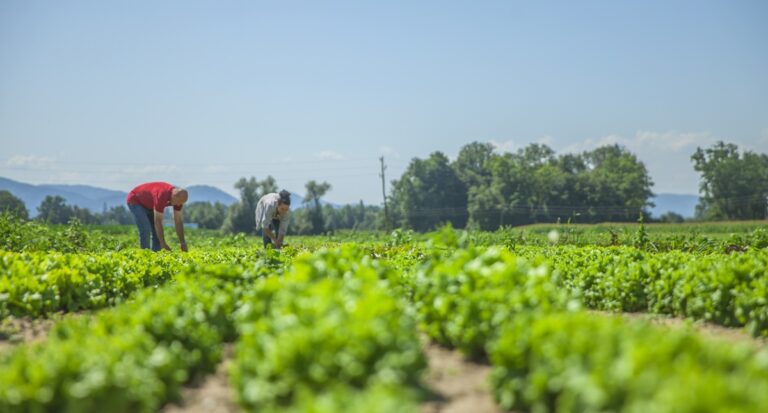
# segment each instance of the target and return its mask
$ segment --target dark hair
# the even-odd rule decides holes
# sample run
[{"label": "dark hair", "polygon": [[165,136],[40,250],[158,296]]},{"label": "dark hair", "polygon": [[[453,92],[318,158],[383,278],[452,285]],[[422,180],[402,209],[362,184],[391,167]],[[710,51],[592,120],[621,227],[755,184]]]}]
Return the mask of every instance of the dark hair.
[{"label": "dark hair", "polygon": [[282,190],[279,194],[279,202],[283,204],[290,205],[291,203],[290,194],[291,193],[286,190]]}]

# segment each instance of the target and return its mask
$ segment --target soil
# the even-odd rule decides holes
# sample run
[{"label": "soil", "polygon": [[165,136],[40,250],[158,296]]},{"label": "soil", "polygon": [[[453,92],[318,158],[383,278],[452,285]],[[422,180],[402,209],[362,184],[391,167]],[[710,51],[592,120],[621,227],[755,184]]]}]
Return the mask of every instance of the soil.
[{"label": "soil", "polygon": [[428,368],[425,378],[425,384],[433,393],[435,398],[421,404],[421,412],[426,413],[460,413],[464,412],[483,413],[498,413],[502,412],[493,399],[488,378],[491,367],[488,365],[467,360],[457,351],[443,348],[433,343],[426,343],[424,349],[428,362]]},{"label": "soil", "polygon": [[56,315],[51,318],[44,319],[40,318],[22,317],[8,317],[0,322],[0,353],[5,352],[22,343],[34,343],[44,341],[53,325],[61,319],[62,315]]},{"label": "soil", "polygon": [[198,382],[186,387],[182,391],[182,400],[180,404],[174,404],[165,406],[160,412],[163,413],[236,413],[241,411],[235,402],[233,391],[229,383],[229,378],[228,369],[233,357],[234,349],[233,344],[225,344],[223,361],[219,365],[214,373],[203,378]]},{"label": "soil", "polygon": [[657,314],[643,313],[614,313],[599,311],[594,311],[594,313],[605,315],[619,315],[628,319],[635,319],[644,320],[656,325],[672,328],[685,328],[689,327],[703,336],[712,339],[726,341],[732,343],[745,343],[754,345],[765,348],[768,347],[768,338],[758,337],[753,337],[742,328],[727,327],[699,320],[691,320],[683,318]]}]

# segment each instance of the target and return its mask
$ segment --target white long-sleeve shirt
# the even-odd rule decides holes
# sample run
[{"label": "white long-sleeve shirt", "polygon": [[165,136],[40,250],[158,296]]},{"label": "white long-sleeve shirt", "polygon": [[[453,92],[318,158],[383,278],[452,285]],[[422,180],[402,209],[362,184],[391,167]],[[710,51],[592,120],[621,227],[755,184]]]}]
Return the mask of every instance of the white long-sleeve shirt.
[{"label": "white long-sleeve shirt", "polygon": [[268,228],[273,219],[280,219],[280,224],[278,232],[278,236],[284,236],[286,233],[290,214],[287,212],[282,216],[278,214],[278,203],[280,198],[277,193],[270,193],[261,197],[256,207],[255,212],[256,229]]}]

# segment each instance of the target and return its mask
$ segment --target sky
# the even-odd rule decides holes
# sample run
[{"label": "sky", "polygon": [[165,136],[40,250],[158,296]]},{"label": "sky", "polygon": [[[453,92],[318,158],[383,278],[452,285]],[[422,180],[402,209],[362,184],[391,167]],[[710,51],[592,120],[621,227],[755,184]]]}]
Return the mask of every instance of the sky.
[{"label": "sky", "polygon": [[242,176],[275,177],[279,186],[301,194],[308,180],[328,181],[332,186],[325,199],[338,203],[382,203],[379,156],[385,158],[387,191],[414,157],[423,158],[438,150],[455,159],[462,146],[474,141],[493,143],[499,152],[519,150],[531,143],[545,143],[559,154],[589,150],[617,142],[636,154],[649,170],[656,193],[698,194],[699,178],[690,161],[692,152],[720,140],[737,144],[739,148],[768,154],[768,2],[764,1],[385,1],[65,1],[1,0],[0,5],[0,176],[30,183],[85,184],[128,191],[141,182],[161,180],[184,186],[207,183],[234,194],[233,183]]}]

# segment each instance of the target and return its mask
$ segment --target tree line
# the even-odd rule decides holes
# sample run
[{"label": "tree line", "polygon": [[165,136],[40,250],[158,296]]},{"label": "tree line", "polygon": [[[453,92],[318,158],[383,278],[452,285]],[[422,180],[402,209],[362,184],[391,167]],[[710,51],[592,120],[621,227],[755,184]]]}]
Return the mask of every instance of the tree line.
[{"label": "tree line", "polygon": [[[493,230],[506,225],[520,225],[543,222],[579,222],[583,223],[633,221],[642,216],[648,221],[653,183],[643,162],[621,145],[608,145],[576,154],[557,154],[546,145],[532,144],[515,152],[497,153],[490,143],[474,142],[463,146],[455,160],[449,160],[442,152],[435,152],[425,159],[413,159],[400,179],[393,181],[393,189],[389,199],[393,212],[392,220],[396,225],[422,231],[430,230],[449,221],[454,227]],[[696,219],[709,220],[738,219],[765,219],[768,194],[768,155],[747,151],[739,152],[737,145],[719,142],[707,149],[698,148],[691,158],[695,170],[701,174],[700,201],[696,211]],[[668,213],[664,218],[682,220],[680,216]]]},{"label": "tree line", "polygon": [[[378,230],[399,227],[427,231],[449,222],[456,228],[491,230],[504,226],[546,222],[578,222],[582,223],[634,221],[641,215],[648,221],[653,183],[643,162],[621,145],[608,145],[580,153],[557,154],[546,145],[532,144],[515,152],[497,153],[490,143],[473,142],[463,147],[454,161],[439,151],[424,159],[413,158],[400,179],[392,181],[392,189],[386,200],[391,207],[389,216],[378,206],[359,204],[335,208],[320,201],[332,187],[328,182],[307,181],[303,208],[292,205],[290,232],[294,234],[319,234],[343,229]],[[691,157],[694,169],[700,174],[700,202],[696,209],[696,220],[765,219],[768,193],[768,155],[739,150],[735,144],[719,142],[708,148],[697,148]],[[278,191],[276,180],[268,175],[264,180],[243,177],[233,185],[240,193],[240,200],[229,206],[219,203],[197,202],[185,206],[185,221],[196,223],[202,228],[222,230],[229,233],[255,233],[255,206],[262,195]],[[37,220],[53,223],[65,223],[73,217],[86,224],[133,224],[133,217],[123,205],[95,213],[83,208],[67,205],[61,196],[48,196],[38,208]],[[0,208],[28,220],[28,213],[22,201],[6,191],[0,191]],[[681,221],[682,217],[669,214],[664,219]]]}]

